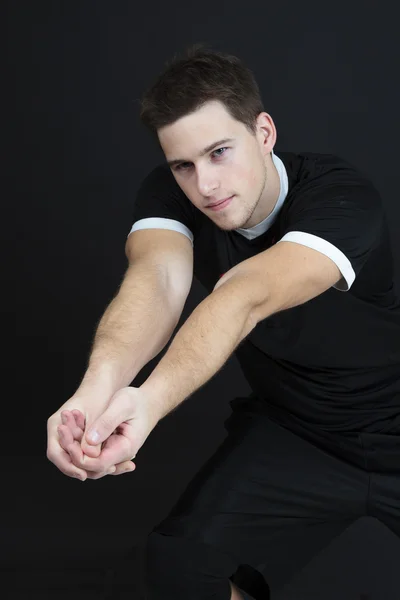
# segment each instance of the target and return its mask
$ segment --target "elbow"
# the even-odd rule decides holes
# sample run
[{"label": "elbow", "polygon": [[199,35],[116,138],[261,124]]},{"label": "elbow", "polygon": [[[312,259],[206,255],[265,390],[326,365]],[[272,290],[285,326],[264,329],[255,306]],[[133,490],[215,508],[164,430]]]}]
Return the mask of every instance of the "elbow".
[{"label": "elbow", "polygon": [[254,295],[249,293],[249,287],[247,278],[239,275],[228,272],[218,281],[213,290],[212,294],[217,293],[222,298],[222,302],[224,302],[223,298],[225,297],[227,301],[236,306],[237,315],[240,315],[240,319],[244,324],[242,338],[246,337],[256,326],[258,322],[257,319],[259,313],[254,303]]},{"label": "elbow", "polygon": [[251,306],[250,313],[250,322],[256,326],[257,324],[273,314],[279,311],[279,307],[273,301],[264,289],[263,294],[263,298],[261,299],[254,298]]}]

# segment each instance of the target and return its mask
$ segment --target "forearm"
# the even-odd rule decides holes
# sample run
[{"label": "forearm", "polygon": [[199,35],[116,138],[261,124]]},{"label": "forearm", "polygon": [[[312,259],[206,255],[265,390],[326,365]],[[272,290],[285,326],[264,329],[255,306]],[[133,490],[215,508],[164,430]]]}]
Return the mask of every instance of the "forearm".
[{"label": "forearm", "polygon": [[98,325],[91,351],[86,372],[79,387],[80,392],[87,390],[93,391],[98,389],[100,394],[108,396],[129,385],[140,370],[162,350],[170,339],[179,319],[177,312],[171,304],[170,296],[162,279],[154,270],[139,267],[130,267],[118,293],[107,308]]},{"label": "forearm", "polygon": [[149,395],[161,419],[202,386],[215,374],[219,371],[237,347],[256,325],[251,317],[251,306],[249,301],[242,296],[243,285],[240,280],[232,279],[205,298],[195,309],[177,333],[168,350],[151,374],[140,388]]}]

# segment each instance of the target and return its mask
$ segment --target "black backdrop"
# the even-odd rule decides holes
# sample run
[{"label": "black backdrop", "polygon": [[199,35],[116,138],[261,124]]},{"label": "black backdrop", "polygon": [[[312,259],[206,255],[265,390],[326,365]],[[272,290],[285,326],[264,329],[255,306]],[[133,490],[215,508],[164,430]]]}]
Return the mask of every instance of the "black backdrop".
[{"label": "black backdrop", "polygon": [[[380,190],[388,213],[397,271],[400,263],[398,182],[399,174],[399,42],[395,3],[370,1],[302,2],[163,2],[43,1],[7,3],[7,35],[3,122],[3,182],[3,286],[2,305],[7,391],[3,404],[3,477],[9,493],[5,494],[3,565],[63,566],[79,558],[82,567],[97,556],[136,546],[167,512],[192,476],[224,438],[223,421],[229,413],[228,400],[251,392],[233,356],[212,380],[158,425],[140,452],[135,473],[82,483],[61,474],[46,458],[46,420],[73,394],[83,375],[96,324],[115,293],[127,266],[123,248],[130,228],[135,193],[143,176],[164,158],[138,120],[140,94],[162,68],[166,59],[192,42],[203,41],[242,57],[257,76],[266,110],[272,115],[278,131],[277,149],[337,153],[363,169]],[[181,325],[206,292],[195,279],[181,321]],[[143,369],[133,383],[141,385],[163,353]],[[16,314],[16,329],[9,344],[5,339]],[[6,225],[14,207],[15,225]]]}]

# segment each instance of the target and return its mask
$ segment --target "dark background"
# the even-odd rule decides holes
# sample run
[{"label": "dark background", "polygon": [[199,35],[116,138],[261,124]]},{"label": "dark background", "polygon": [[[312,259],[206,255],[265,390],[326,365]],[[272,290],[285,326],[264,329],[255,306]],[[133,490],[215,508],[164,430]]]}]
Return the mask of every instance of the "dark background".
[{"label": "dark background", "polygon": [[[134,473],[83,483],[67,477],[46,459],[46,420],[74,393],[83,376],[96,325],[121,281],[128,264],[123,250],[131,225],[135,194],[143,177],[164,157],[139,121],[139,100],[143,91],[163,68],[165,61],[191,43],[201,41],[241,57],[254,72],[259,83],[266,111],[273,117],[278,133],[277,150],[337,153],[365,171],[381,193],[389,218],[397,275],[400,265],[398,180],[399,176],[399,36],[394,3],[369,1],[323,2],[206,2],[140,3],[125,1],[61,1],[9,2],[3,5],[6,28],[6,63],[3,92],[3,284],[2,302],[3,340],[6,350],[3,409],[3,479],[6,507],[2,515],[2,568],[12,579],[15,589],[28,588],[27,599],[46,581],[63,588],[91,570],[109,565],[126,550],[136,557],[124,572],[128,580],[134,567],[140,578],[140,546],[154,525],[167,513],[194,474],[226,436],[222,424],[229,412],[228,400],[251,392],[233,355],[217,375],[157,426],[143,447]],[[195,279],[178,328],[205,295],[205,289]],[[141,385],[166,350],[140,372],[132,384]],[[8,215],[15,216],[15,224],[8,224]],[[16,331],[11,331],[16,314]]]}]

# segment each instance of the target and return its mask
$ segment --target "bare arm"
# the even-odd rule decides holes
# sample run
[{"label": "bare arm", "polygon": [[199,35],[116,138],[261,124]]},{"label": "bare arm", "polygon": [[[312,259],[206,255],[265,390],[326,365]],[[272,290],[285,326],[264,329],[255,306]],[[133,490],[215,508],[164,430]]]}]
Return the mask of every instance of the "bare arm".
[{"label": "bare arm", "polygon": [[219,371],[237,347],[247,336],[255,326],[251,313],[252,303],[246,291],[245,282],[239,277],[234,277],[208,296],[198,305],[178,332],[165,355],[158,364],[140,389],[144,391],[154,403],[160,420],[203,385]]},{"label": "bare arm", "polygon": [[129,385],[143,367],[147,363],[160,353],[171,337],[180,317],[182,307],[174,305],[173,296],[169,291],[166,279],[161,269],[144,261],[129,266],[123,282],[118,293],[106,309],[98,325],[91,351],[86,372],[76,393],[99,390],[103,397],[109,397],[118,390]]},{"label": "bare arm", "polygon": [[[87,477],[98,478],[108,474],[98,469],[95,474],[88,474],[85,465],[76,461],[72,462],[71,453],[74,445],[78,455],[87,454],[94,459],[101,451],[100,445],[90,445],[82,435],[84,428],[88,427],[100,417],[120,390],[132,390],[129,385],[145,364],[157,356],[169,341],[178,323],[192,282],[193,262],[193,248],[188,238],[178,232],[160,229],[146,229],[133,232],[128,237],[125,248],[129,266],[118,292],[105,311],[98,325],[85,374],[76,392],[47,421],[48,438],[47,457],[66,475],[83,479]],[[117,472],[124,472],[129,460],[117,465]],[[79,417],[80,425],[75,421]]]},{"label": "bare arm", "polygon": [[260,321],[277,312],[301,304],[322,293],[338,281],[342,273],[330,258],[315,250],[292,242],[281,242],[271,248],[236,265],[219,280],[212,293],[201,302],[177,334],[167,352],[141,387],[155,401],[160,418],[164,417],[203,385],[218,372],[234,351]]}]

